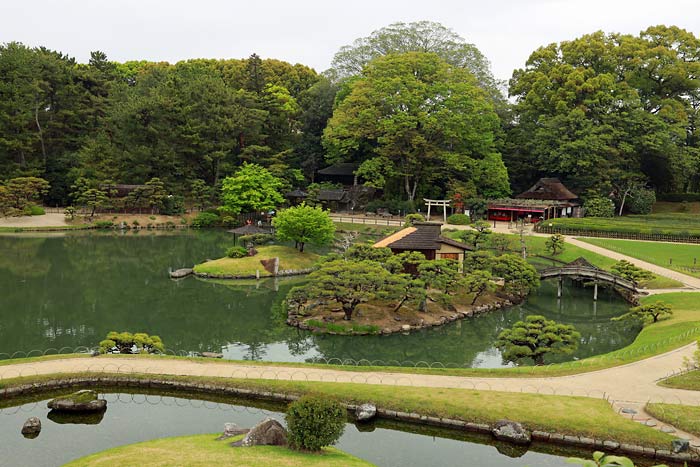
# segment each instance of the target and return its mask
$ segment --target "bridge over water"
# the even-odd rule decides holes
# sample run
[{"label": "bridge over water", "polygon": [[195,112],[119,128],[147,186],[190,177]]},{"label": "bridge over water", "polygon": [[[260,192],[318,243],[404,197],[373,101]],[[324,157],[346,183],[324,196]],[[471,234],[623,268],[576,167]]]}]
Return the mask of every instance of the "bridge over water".
[{"label": "bridge over water", "polygon": [[553,279],[558,279],[558,292],[557,296],[561,298],[562,290],[562,282],[564,278],[568,278],[580,281],[592,281],[594,285],[594,300],[598,299],[598,283],[608,284],[621,289],[637,294],[639,290],[635,284],[630,281],[598,268],[589,264],[573,264],[580,260],[576,260],[574,263],[570,263],[561,267],[551,267],[540,271],[540,280]]}]

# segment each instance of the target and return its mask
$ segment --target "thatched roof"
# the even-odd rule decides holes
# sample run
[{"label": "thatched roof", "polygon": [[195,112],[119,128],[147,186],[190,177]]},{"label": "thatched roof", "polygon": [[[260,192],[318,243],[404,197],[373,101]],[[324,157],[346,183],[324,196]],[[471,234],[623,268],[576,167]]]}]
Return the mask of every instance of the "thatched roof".
[{"label": "thatched roof", "polygon": [[334,190],[319,190],[317,198],[320,201],[328,201],[349,202],[349,195],[347,191],[340,189]]},{"label": "thatched roof", "polygon": [[299,189],[294,190],[286,193],[285,196],[287,198],[306,198],[308,195],[308,193],[304,191]]},{"label": "thatched roof", "polygon": [[228,233],[232,233],[238,235],[244,235],[265,234],[269,234],[270,232],[269,230],[261,228],[251,224],[246,224],[246,225],[233,229],[227,231]]},{"label": "thatched roof", "polygon": [[538,182],[533,185],[530,189],[516,196],[516,198],[521,199],[551,200],[564,201],[578,199],[577,195],[573,193],[564,186],[558,178],[541,178]]},{"label": "thatched roof", "polygon": [[413,226],[405,228],[381,240],[373,245],[375,247],[387,247],[392,249],[405,250],[440,250],[440,244],[447,244],[463,250],[473,250],[470,246],[445,237],[441,236],[441,226],[439,223],[421,222],[415,222]]},{"label": "thatched roof", "polygon": [[580,257],[571,262],[566,264],[565,267],[584,267],[594,269],[601,269],[594,265],[584,258]]},{"label": "thatched roof", "polygon": [[316,173],[323,175],[340,176],[353,176],[359,167],[359,163],[338,163],[320,170]]}]

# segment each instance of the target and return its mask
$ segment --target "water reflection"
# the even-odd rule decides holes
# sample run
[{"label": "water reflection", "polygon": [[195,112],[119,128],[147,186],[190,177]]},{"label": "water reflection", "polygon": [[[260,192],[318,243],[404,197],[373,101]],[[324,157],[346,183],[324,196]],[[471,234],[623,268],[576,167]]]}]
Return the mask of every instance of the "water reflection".
[{"label": "water reflection", "polygon": [[286,326],[280,305],[288,290],[304,278],[241,282],[212,282],[189,278],[179,281],[171,281],[167,275],[169,268],[186,267],[206,259],[220,256],[232,240],[228,233],[207,231],[157,235],[149,232],[118,234],[93,232],[41,237],[0,236],[0,353],[96,345],[110,331],[141,331],[161,336],[169,349],[199,352],[208,351],[223,352],[226,358],[277,361],[367,361],[388,364],[442,363],[453,366],[497,367],[502,365],[499,352],[491,346],[498,333],[529,314],[540,314],[575,326],[582,333],[582,343],[574,359],[599,354],[625,346],[633,340],[639,329],[624,322],[611,322],[610,318],[624,312],[628,306],[615,294],[601,292],[599,302],[592,302],[592,291],[569,285],[558,302],[554,283],[547,283],[523,305],[407,335],[348,337],[315,335]]}]

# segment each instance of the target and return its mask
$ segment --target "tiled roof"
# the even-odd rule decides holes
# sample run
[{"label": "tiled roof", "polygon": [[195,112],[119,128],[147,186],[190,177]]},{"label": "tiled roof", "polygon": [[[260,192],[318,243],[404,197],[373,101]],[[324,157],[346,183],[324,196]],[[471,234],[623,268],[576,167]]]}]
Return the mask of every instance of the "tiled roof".
[{"label": "tiled roof", "polygon": [[436,223],[423,223],[415,222],[412,227],[408,227],[374,244],[375,247],[388,247],[392,249],[409,250],[438,250],[441,248],[440,244],[447,244],[465,250],[472,250],[468,245],[450,239],[440,235],[441,231],[441,225]]},{"label": "tiled roof", "polygon": [[528,190],[516,196],[516,198],[523,199],[552,200],[557,200],[561,201],[578,199],[577,195],[573,193],[564,186],[558,178],[542,178]]}]

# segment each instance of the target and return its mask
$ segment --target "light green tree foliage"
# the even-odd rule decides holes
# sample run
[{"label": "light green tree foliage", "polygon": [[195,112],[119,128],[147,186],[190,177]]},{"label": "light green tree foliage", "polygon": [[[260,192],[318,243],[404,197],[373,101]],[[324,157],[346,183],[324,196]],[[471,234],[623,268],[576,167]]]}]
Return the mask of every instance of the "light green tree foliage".
[{"label": "light green tree foliage", "polygon": [[494,233],[489,236],[488,241],[488,246],[496,251],[499,255],[505,253],[509,251],[513,248],[513,240],[511,236],[507,234],[498,233]]},{"label": "light green tree foliage", "polygon": [[228,211],[236,215],[242,212],[254,212],[272,210],[285,201],[279,190],[282,186],[281,180],[274,176],[266,169],[256,164],[244,163],[234,175],[226,178],[222,181],[221,197],[223,204]]},{"label": "light green tree foliage", "polygon": [[[592,459],[572,458],[567,459],[567,462],[571,464],[576,464],[585,467],[635,467],[634,462],[628,458],[620,456],[608,455],[599,451],[595,451]],[[661,464],[653,467],[668,467],[665,465]]]},{"label": "light green tree foliage", "polygon": [[351,246],[347,251],[345,256],[348,260],[357,261],[362,261],[367,260],[384,264],[393,254],[390,248],[385,247],[377,248],[373,247],[371,243],[359,243]]},{"label": "light green tree foliage", "polygon": [[518,363],[527,358],[531,359],[538,365],[544,364],[544,356],[548,354],[571,354],[576,350],[581,336],[573,326],[555,322],[539,315],[526,316],[525,321],[517,321],[511,329],[506,329],[500,333],[495,344],[501,351],[504,361]]},{"label": "light green tree foliage", "polygon": [[370,261],[349,261],[337,260],[321,264],[320,268],[310,274],[308,284],[303,287],[303,295],[306,300],[321,298],[333,300],[341,305],[345,314],[344,319],[351,320],[356,307],[360,304],[375,299],[399,299],[403,297],[403,293],[410,278],[406,275],[400,274],[392,274],[378,263]]},{"label": "light green tree foliage", "polygon": [[479,168],[482,164],[490,166],[497,165],[500,157],[495,149],[494,138],[499,122],[492,105],[471,74],[462,69],[453,67],[434,54],[410,52],[404,54],[379,57],[365,67],[362,76],[350,84],[350,92],[338,105],[324,133],[324,143],[332,159],[355,160],[363,161],[361,172],[374,187],[385,187],[391,181],[403,187],[404,195],[411,201],[415,199],[420,184],[426,186],[437,181],[446,181],[449,175],[457,174],[467,180],[473,180],[481,191],[508,184],[506,170],[488,170],[495,177],[506,176],[505,181],[498,179],[479,179]]},{"label": "light green tree foliage", "polygon": [[564,251],[565,247],[565,237],[560,234],[555,234],[550,236],[545,243],[545,249],[553,256],[558,255]]},{"label": "light green tree foliage", "polygon": [[410,52],[427,52],[434,53],[453,66],[467,70],[477,78],[479,85],[487,91],[494,101],[504,103],[505,99],[499,89],[499,84],[492,75],[489,62],[478,49],[453,31],[436,22],[421,21],[409,23],[396,23],[372,32],[370,36],[355,40],[352,45],[342,47],[334,56],[329,73],[334,79],[343,79],[359,75],[367,64],[378,57],[390,54],[400,54]]},{"label": "light green tree foliage", "polygon": [[621,260],[611,267],[612,272],[617,275],[632,282],[636,285],[641,281],[653,279],[653,273],[638,267],[626,260]]},{"label": "light green tree foliage", "polygon": [[467,293],[472,295],[471,305],[475,304],[478,298],[487,292],[491,292],[496,290],[496,285],[493,281],[491,273],[485,270],[473,270],[464,274],[464,277],[460,284]]},{"label": "light green tree foliage", "polygon": [[700,40],[691,32],[675,27],[653,26],[637,35],[597,32],[572,40],[541,47],[531,54],[524,69],[515,70],[508,93],[516,99],[514,111],[517,122],[508,132],[509,148],[506,159],[513,180],[521,180],[522,188],[544,174],[566,174],[567,181],[581,190],[591,189],[607,195],[622,177],[634,176],[651,180],[652,184],[663,191],[685,191],[689,188],[695,189],[700,181],[698,171],[697,105],[700,94]]},{"label": "light green tree foliage", "polygon": [[412,214],[407,214],[404,219],[404,227],[408,227],[412,226],[414,222],[423,222],[425,221],[425,217],[421,214],[417,213],[410,213]]},{"label": "light green tree foliage", "polygon": [[84,178],[78,178],[72,187],[71,196],[76,206],[84,208],[90,209],[90,217],[93,217],[97,209],[104,207],[109,204],[109,199],[105,190],[92,186],[88,180]]},{"label": "light green tree foliage", "polygon": [[514,255],[506,254],[493,259],[491,271],[495,276],[500,277],[504,280],[504,288],[507,292],[512,293],[520,297],[526,296],[532,290],[540,286],[539,274],[536,269],[525,260],[520,257]]},{"label": "light green tree foliage", "polygon": [[613,217],[615,207],[613,201],[607,198],[595,196],[585,200],[583,208],[586,217]]},{"label": "light green tree foliage", "polygon": [[673,311],[671,306],[661,301],[657,301],[652,304],[646,304],[631,308],[627,314],[614,318],[614,320],[629,319],[637,319],[643,322],[648,322],[655,323],[661,319],[672,317]]},{"label": "light green tree foliage", "polygon": [[277,238],[284,241],[289,240],[294,241],[297,248],[303,252],[306,243],[310,243],[316,245],[329,245],[333,243],[335,231],[335,225],[329,215],[329,211],[324,210],[320,207],[312,207],[303,203],[295,207],[291,207],[279,212],[272,222],[275,229]]}]

